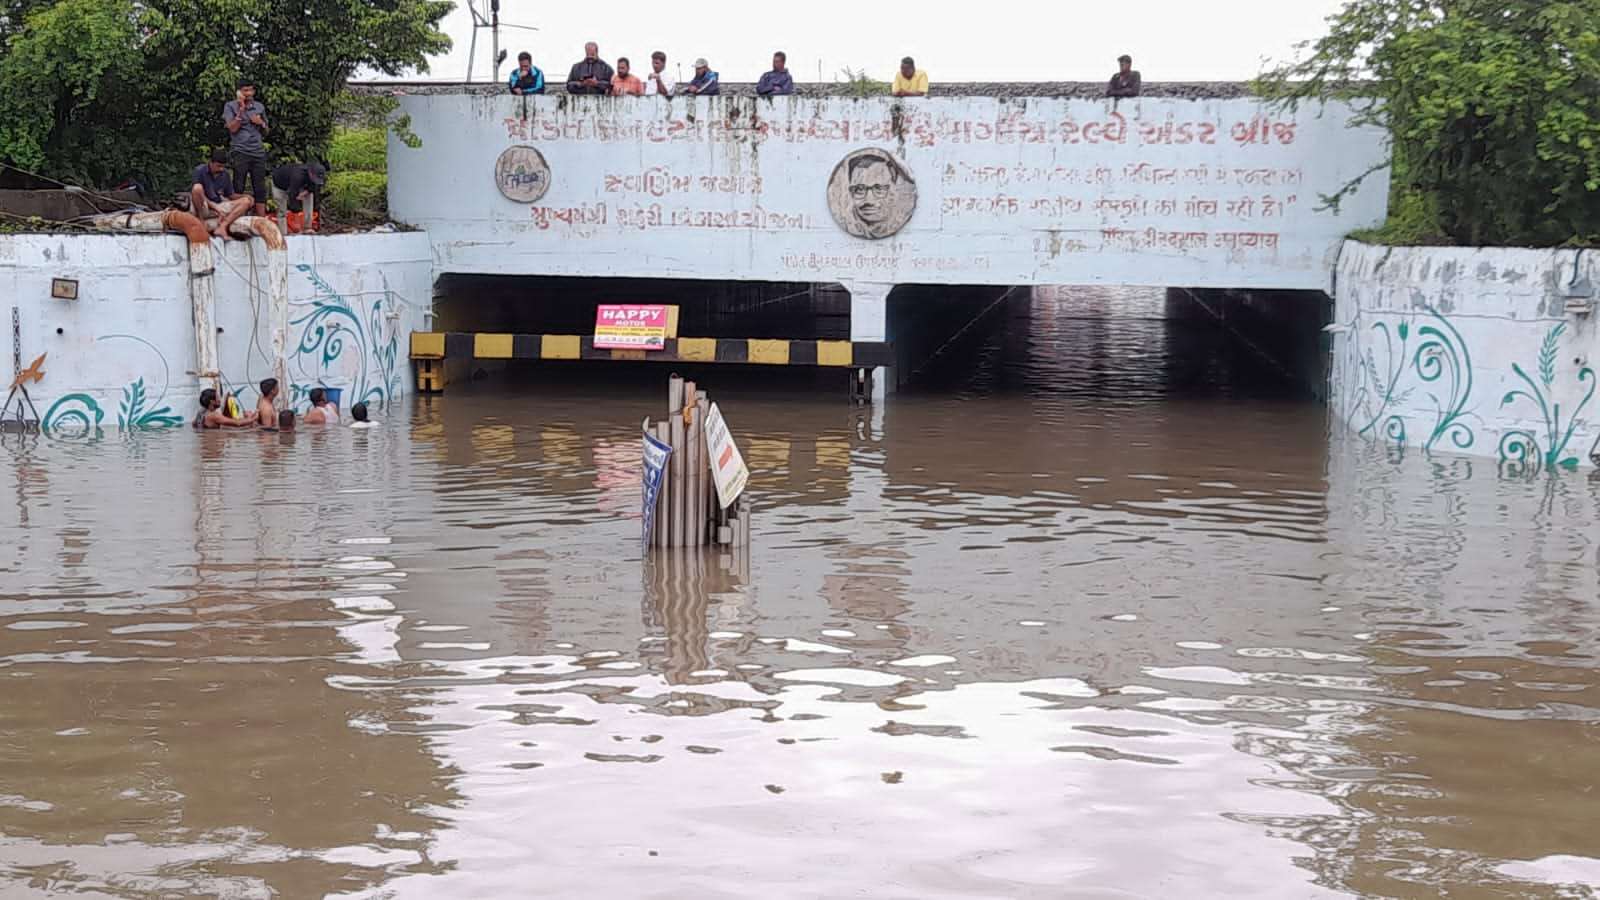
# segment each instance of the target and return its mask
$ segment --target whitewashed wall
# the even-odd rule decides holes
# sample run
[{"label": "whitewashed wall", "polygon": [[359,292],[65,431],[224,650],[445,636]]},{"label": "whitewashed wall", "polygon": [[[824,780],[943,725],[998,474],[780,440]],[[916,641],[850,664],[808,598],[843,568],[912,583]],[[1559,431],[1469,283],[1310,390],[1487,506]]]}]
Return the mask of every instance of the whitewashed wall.
[{"label": "whitewashed wall", "polygon": [[[1346,109],[1275,111],[1252,100],[1139,99],[1119,101],[993,98],[626,98],[421,95],[401,98],[421,147],[390,143],[390,209],[397,218],[429,230],[440,272],[906,283],[1089,284],[1325,289],[1339,241],[1353,228],[1375,223],[1383,217],[1388,173],[1378,172],[1335,213],[1319,209],[1319,194],[1330,194],[1383,158],[1382,132],[1347,128]],[[885,148],[907,167],[918,188],[915,214],[896,236],[874,241],[849,236],[834,221],[825,202],[829,174],[846,153],[865,147]],[[551,169],[548,193],[532,204],[502,197],[494,169],[499,154],[517,144],[538,147]]]},{"label": "whitewashed wall", "polygon": [[1600,353],[1600,333],[1593,314],[1569,308],[1569,294],[1600,293],[1600,257],[1579,251],[1488,248],[1391,248],[1347,242],[1337,268],[1332,405],[1337,415],[1361,436],[1402,448],[1493,457],[1518,470],[1587,465],[1600,433],[1600,398],[1596,398],[1596,355]]},{"label": "whitewashed wall", "polygon": [[[198,408],[193,332],[185,239],[176,235],[0,234],[0,313],[9,357],[12,307],[17,308],[23,366],[44,352],[44,379],[29,388],[39,413],[57,434],[118,427],[160,427],[188,422]],[[289,238],[288,396],[295,408],[304,410],[308,388],[320,385],[343,388],[345,407],[361,399],[380,404],[410,391],[408,333],[422,329],[431,301],[432,269],[427,236],[413,233]],[[225,379],[241,388],[270,375],[271,324],[267,318],[265,250],[256,241],[232,243],[216,256],[216,302],[220,357]],[[80,297],[74,301],[51,299],[51,278],[77,279]]]}]

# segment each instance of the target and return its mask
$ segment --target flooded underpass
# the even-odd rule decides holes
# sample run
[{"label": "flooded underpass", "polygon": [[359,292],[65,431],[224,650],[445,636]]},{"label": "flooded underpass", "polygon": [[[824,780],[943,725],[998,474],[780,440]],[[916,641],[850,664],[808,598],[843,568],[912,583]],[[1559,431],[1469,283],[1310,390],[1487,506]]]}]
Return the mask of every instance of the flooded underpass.
[{"label": "flooded underpass", "polygon": [[745,554],[639,555],[638,422],[664,408],[663,366],[538,365],[384,411],[377,429],[198,435],[185,429],[77,442],[5,435],[7,500],[0,518],[0,896],[455,897],[1587,897],[1600,885],[1600,840],[1590,826],[1600,742],[1596,711],[1600,484],[1582,473],[1512,479],[1482,460],[1398,452],[1339,432],[1282,363],[1213,318],[1182,313],[1164,293],[1085,289],[1042,293],[931,353],[887,404],[864,407],[787,372],[710,365],[695,373],[722,407],[752,469],[753,545]]}]

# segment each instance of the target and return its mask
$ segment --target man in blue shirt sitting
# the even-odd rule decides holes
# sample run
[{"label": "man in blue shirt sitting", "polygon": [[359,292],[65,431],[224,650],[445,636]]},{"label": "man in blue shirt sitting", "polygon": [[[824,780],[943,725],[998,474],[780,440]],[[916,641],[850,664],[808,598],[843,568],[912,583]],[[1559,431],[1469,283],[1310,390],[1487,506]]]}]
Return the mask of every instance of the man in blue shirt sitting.
[{"label": "man in blue shirt sitting", "polygon": [[530,52],[524,51],[518,54],[518,67],[511,72],[508,81],[509,92],[515,95],[542,94],[546,91],[543,73],[538,67],[533,66]]},{"label": "man in blue shirt sitting", "polygon": [[252,198],[236,193],[231,175],[228,170],[229,155],[226,150],[219,148],[213,150],[207,163],[202,163],[193,170],[193,181],[190,192],[190,207],[193,214],[203,222],[215,216],[217,223],[211,233],[224,240],[233,240],[228,233],[228,226],[253,206]]},{"label": "man in blue shirt sitting", "polygon": [[762,75],[756,88],[756,93],[761,96],[790,95],[793,90],[793,79],[786,69],[786,53],[779,51],[774,53],[772,70]]},{"label": "man in blue shirt sitting", "polygon": [[716,95],[720,93],[720,88],[717,73],[709,69],[707,59],[698,57],[694,62],[695,76],[693,80],[681,88],[682,92],[701,95]]}]

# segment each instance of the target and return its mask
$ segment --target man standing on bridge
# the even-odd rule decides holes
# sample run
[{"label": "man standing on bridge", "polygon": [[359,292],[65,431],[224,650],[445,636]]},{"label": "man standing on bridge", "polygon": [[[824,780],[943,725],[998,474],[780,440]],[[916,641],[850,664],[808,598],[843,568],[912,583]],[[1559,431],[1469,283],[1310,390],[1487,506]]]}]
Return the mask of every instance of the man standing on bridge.
[{"label": "man standing on bridge", "polygon": [[568,93],[575,94],[605,95],[611,93],[613,73],[611,66],[599,58],[597,43],[588,41],[585,46],[585,58],[571,67],[567,84]]},{"label": "man standing on bridge", "polygon": [[641,95],[645,92],[643,82],[635,75],[631,75],[631,63],[627,57],[621,57],[617,59],[616,72],[612,80],[612,95]]},{"label": "man standing on bridge", "polygon": [[756,88],[756,93],[760,96],[788,95],[793,93],[793,79],[786,69],[786,55],[782,50],[774,53],[772,70],[762,75]]},{"label": "man standing on bridge", "polygon": [[719,78],[718,73],[709,69],[708,61],[704,58],[697,58],[694,63],[695,77],[682,90],[687,93],[701,95],[716,95],[720,93]]},{"label": "man standing on bridge", "polygon": [[645,82],[644,93],[651,96],[671,96],[677,84],[672,75],[665,71],[667,58],[664,52],[657,50],[652,53],[651,60],[652,71],[646,76]]},{"label": "man standing on bridge", "polygon": [[1136,97],[1140,95],[1142,86],[1140,73],[1132,68],[1132,58],[1125,54],[1118,59],[1120,70],[1110,78],[1106,96],[1114,98]]}]

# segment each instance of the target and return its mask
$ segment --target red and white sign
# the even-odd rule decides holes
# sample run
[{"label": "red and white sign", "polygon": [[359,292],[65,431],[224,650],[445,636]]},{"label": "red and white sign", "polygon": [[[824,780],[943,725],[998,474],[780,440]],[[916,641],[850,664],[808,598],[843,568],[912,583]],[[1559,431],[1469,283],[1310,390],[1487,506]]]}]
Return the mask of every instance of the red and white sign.
[{"label": "red and white sign", "polygon": [[712,403],[704,420],[704,433],[709,453],[713,479],[717,490],[720,505],[724,510],[741,494],[746,485],[749,475],[747,466],[734,442],[717,405]]},{"label": "red and white sign", "polygon": [[600,305],[597,309],[593,341],[593,347],[599,349],[664,350],[668,327],[668,307],[664,305]]}]

